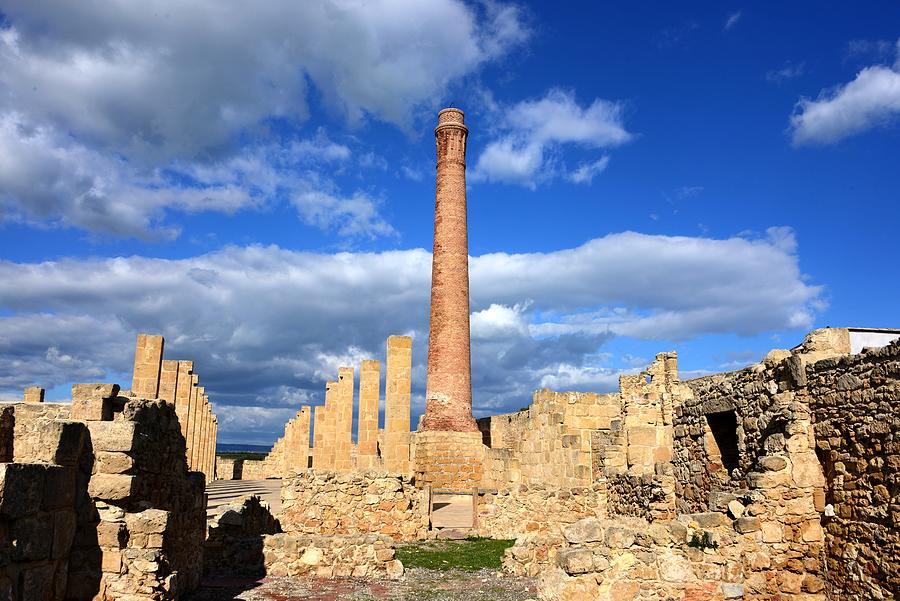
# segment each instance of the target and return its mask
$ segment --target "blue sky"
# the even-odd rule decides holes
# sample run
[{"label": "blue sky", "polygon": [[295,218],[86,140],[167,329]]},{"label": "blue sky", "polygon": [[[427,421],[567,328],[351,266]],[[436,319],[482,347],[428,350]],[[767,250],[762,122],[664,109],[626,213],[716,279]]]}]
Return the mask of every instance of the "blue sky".
[{"label": "blue sky", "polygon": [[770,348],[795,346],[808,329],[830,325],[897,326],[900,135],[900,7],[895,3],[576,3],[271,1],[249,15],[236,3],[113,2],[0,2],[0,397],[13,398],[27,385],[44,385],[59,400],[74,381],[128,381],[134,336],[140,330],[165,334],[169,358],[192,358],[219,415],[222,441],[270,443],[301,402],[321,404],[325,384],[342,364],[383,357],[384,339],[395,332],[414,335],[414,419],[422,410],[434,189],[434,126],[437,110],[450,103],[464,109],[470,130],[468,160],[475,414],[479,416],[525,407],[536,388],[612,391],[621,372],[643,367],[657,352],[676,349],[686,375],[733,369],[758,361]]}]

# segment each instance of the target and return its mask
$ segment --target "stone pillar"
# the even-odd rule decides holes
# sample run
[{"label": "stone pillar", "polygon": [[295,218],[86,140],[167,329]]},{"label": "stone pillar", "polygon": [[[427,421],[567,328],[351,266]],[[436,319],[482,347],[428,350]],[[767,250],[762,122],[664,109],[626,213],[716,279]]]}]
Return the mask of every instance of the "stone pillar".
[{"label": "stone pillar", "polygon": [[159,385],[158,398],[163,399],[174,404],[176,401],[176,397],[178,373],[178,366],[179,362],[174,360],[163,360],[161,364],[160,380]]},{"label": "stone pillar", "polygon": [[350,471],[352,467],[352,437],[353,415],[354,385],[354,369],[350,367],[339,367],[336,396],[337,416],[335,424],[335,458],[334,469],[342,471]]},{"label": "stone pillar", "polygon": [[462,111],[453,107],[440,111],[436,130],[437,167],[430,324],[426,408],[422,430],[478,432],[477,425],[472,415],[467,232],[465,161],[467,133]]},{"label": "stone pillar", "polygon": [[217,447],[217,441],[218,427],[217,416],[213,414],[212,418],[213,420],[213,432],[209,465],[210,473],[210,479],[213,480],[217,477],[216,469],[217,463],[216,459]]},{"label": "stone pillar", "polygon": [[412,470],[409,461],[410,431],[410,407],[412,340],[409,336],[390,336],[387,341],[385,401],[385,423],[382,455],[385,468],[388,472],[406,474]]},{"label": "stone pillar", "polygon": [[44,388],[36,386],[31,386],[24,389],[23,399],[25,403],[43,403],[44,401],[45,392]]},{"label": "stone pillar", "polygon": [[313,445],[312,452],[313,460],[312,464],[314,469],[323,469],[323,464],[325,460],[323,454],[324,444],[323,439],[326,416],[326,406],[318,406],[313,408]]},{"label": "stone pillar", "polygon": [[163,336],[143,334],[138,334],[136,346],[133,375],[132,394],[138,398],[153,399],[158,397],[164,341]]},{"label": "stone pillar", "polygon": [[190,412],[188,422],[188,462],[190,471],[197,471],[196,463],[197,445],[197,428],[200,412],[200,407],[202,403],[201,394],[201,390],[198,385],[199,381],[199,375],[195,373],[192,376],[192,381],[190,407]]},{"label": "stone pillar", "polygon": [[428,370],[426,393],[426,410],[416,439],[415,478],[417,486],[429,485],[436,489],[459,491],[469,491],[479,487],[482,479],[484,453],[481,435],[472,414],[467,232],[465,169],[465,153],[468,132],[461,109],[449,108],[440,111],[436,130],[437,168]]},{"label": "stone pillar", "polygon": [[302,407],[296,416],[293,431],[293,447],[292,454],[289,460],[291,469],[301,471],[308,469],[311,416],[311,407]]},{"label": "stone pillar", "polygon": [[206,474],[205,469],[206,438],[208,423],[208,410],[206,404],[206,399],[205,395],[201,395],[200,413],[199,415],[197,433],[197,441],[196,470]]},{"label": "stone pillar", "polygon": [[175,395],[175,407],[182,434],[185,437],[186,453],[188,448],[188,424],[191,401],[192,375],[193,361],[179,361]]},{"label": "stone pillar", "polygon": [[337,411],[337,382],[326,382],[325,403],[325,409],[323,417],[321,463],[321,469],[332,470],[335,468],[335,447]]},{"label": "stone pillar", "polygon": [[380,386],[381,363],[377,360],[362,361],[360,372],[357,441],[357,468],[372,468],[378,466],[378,430]]}]

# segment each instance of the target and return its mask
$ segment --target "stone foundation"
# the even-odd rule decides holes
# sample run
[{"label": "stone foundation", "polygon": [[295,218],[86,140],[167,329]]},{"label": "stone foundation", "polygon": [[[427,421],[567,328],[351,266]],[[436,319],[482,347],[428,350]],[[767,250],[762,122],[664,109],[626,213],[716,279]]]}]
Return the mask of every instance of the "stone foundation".
[{"label": "stone foundation", "polygon": [[565,526],[587,517],[606,517],[606,491],[605,482],[599,482],[592,487],[564,489],[540,486],[521,486],[508,490],[492,492],[482,492],[479,496],[477,507],[476,528],[479,536],[503,539],[513,539],[527,534],[553,535],[560,537]]},{"label": "stone foundation", "polygon": [[416,434],[415,474],[416,487],[430,486],[434,490],[467,492],[476,490],[482,485],[484,457],[484,451],[481,432],[455,432],[421,431]]},{"label": "stone foundation", "polygon": [[378,578],[398,579],[403,575],[403,565],[395,556],[394,541],[390,537],[375,535],[350,535],[328,536],[278,534],[263,537],[263,550],[267,575],[271,577],[295,577],[312,576],[329,578],[333,577]]},{"label": "stone foundation", "polygon": [[308,470],[282,482],[282,509],[280,517],[283,530],[290,534],[340,535],[373,534],[385,535],[398,540],[417,540],[426,538],[428,527],[428,512],[424,492],[414,487],[403,477],[372,472],[364,473],[326,472]]}]

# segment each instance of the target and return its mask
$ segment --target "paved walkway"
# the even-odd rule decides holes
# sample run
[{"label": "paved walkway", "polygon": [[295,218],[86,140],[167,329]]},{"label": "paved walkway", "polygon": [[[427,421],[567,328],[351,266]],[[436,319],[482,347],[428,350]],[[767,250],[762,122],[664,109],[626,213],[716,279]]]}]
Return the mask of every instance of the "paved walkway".
[{"label": "paved walkway", "polygon": [[207,512],[209,517],[219,512],[223,506],[245,495],[254,494],[260,496],[262,500],[268,502],[274,515],[280,514],[281,506],[280,492],[281,484],[281,479],[270,479],[266,480],[217,480],[212,482],[207,486],[208,504]]}]

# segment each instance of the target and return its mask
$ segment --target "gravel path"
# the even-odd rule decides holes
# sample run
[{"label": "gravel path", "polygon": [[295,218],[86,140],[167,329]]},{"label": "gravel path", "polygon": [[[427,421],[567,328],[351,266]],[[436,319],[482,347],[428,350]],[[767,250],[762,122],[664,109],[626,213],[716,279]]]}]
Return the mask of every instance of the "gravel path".
[{"label": "gravel path", "polygon": [[188,597],[189,601],[365,601],[383,600],[402,601],[528,601],[536,598],[535,580],[509,576],[494,570],[471,572],[457,570],[439,571],[418,568],[408,570],[403,578],[397,581],[339,578],[326,579],[316,578],[267,578],[260,580],[220,579],[204,581],[200,589]]}]

